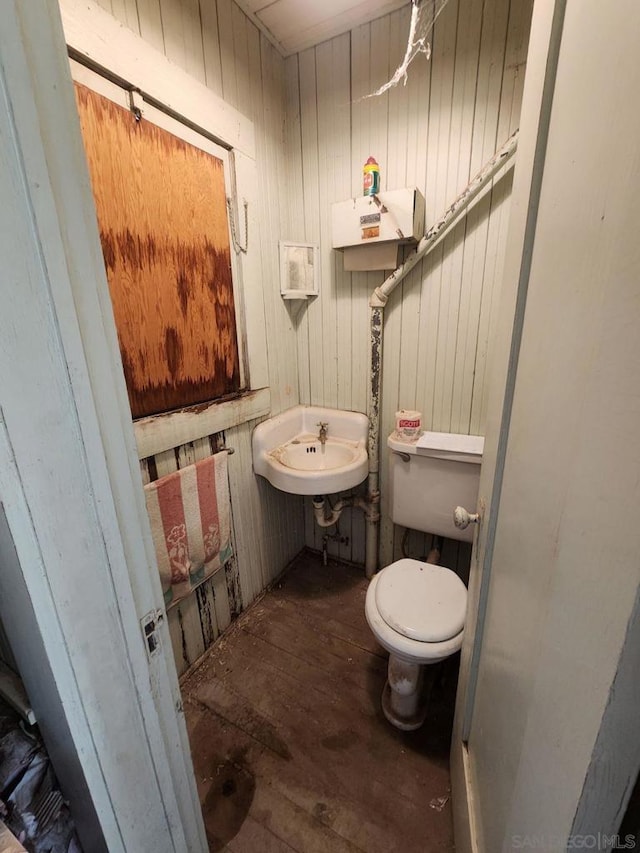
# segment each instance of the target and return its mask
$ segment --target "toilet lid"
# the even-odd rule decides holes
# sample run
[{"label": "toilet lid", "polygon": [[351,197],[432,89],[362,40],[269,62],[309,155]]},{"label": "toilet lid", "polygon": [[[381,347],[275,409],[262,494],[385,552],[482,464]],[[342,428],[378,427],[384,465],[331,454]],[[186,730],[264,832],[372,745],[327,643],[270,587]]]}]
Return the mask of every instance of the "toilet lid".
[{"label": "toilet lid", "polygon": [[425,642],[443,642],[459,634],[464,626],[466,608],[467,590],[460,578],[452,571],[444,567],[411,559],[402,559],[390,565],[381,572],[377,583],[375,599],[379,613],[386,623],[397,632],[409,638]]}]

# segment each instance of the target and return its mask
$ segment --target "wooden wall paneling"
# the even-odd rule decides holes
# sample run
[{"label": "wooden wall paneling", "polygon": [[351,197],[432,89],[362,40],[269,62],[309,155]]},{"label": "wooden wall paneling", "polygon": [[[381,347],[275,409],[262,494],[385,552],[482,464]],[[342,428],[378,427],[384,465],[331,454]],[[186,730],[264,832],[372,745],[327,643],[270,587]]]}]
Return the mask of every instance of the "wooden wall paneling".
[{"label": "wooden wall paneling", "polygon": [[235,428],[226,432],[226,438],[229,443],[233,442],[235,452],[229,461],[229,479],[231,503],[233,509],[232,518],[234,549],[238,568],[239,584],[242,598],[243,606],[248,606],[256,595],[250,567],[255,560],[255,556],[251,550],[252,543],[250,539],[253,531],[250,510],[243,489],[243,479],[244,449],[243,444],[239,440],[239,428]]},{"label": "wooden wall paneling", "polygon": [[[443,211],[457,194],[457,160],[459,140],[455,135],[454,114],[452,109],[456,72],[456,51],[459,4],[451,0],[436,24],[435,46],[438,53],[438,41],[442,48],[434,62],[434,72],[440,66],[439,108],[440,112],[438,127],[437,152],[438,162],[438,181],[436,189],[436,211]],[[449,353],[453,336],[455,346],[455,328],[450,327],[455,321],[458,295],[457,262],[455,247],[459,239],[459,230],[465,226],[459,225],[453,232],[449,233],[434,251],[439,260],[436,276],[440,293],[437,346],[435,365],[432,429],[446,431],[450,430],[450,412],[449,395],[451,384]],[[442,23],[442,30],[437,29]]]},{"label": "wooden wall paneling", "polygon": [[235,536],[238,550],[237,559],[243,607],[248,606],[263,589],[264,565],[264,545],[262,538],[261,507],[255,493],[250,441],[251,425],[242,425],[227,434],[227,441],[233,441],[235,452],[231,460],[233,473],[231,483]]},{"label": "wooden wall paneling", "polygon": [[[264,114],[268,99],[271,93],[262,73],[261,36],[258,28],[247,23],[247,64],[244,74],[247,79],[247,89],[248,109],[252,119],[259,129],[258,135],[259,145],[257,156],[260,162],[264,162],[266,142],[264,137],[265,131],[265,123]],[[264,227],[261,231],[263,249],[267,251],[264,237],[268,223],[264,221],[264,199],[261,192],[261,221]],[[269,180],[270,169],[260,171],[260,181],[262,191]]]},{"label": "wooden wall paneling", "polygon": [[[506,200],[506,193],[510,192],[512,177],[510,172],[506,178],[495,180],[488,197],[482,197],[477,203],[479,212],[488,202],[491,206],[491,217],[481,217],[476,233],[476,239],[482,240],[483,256],[481,260],[485,286],[482,292],[478,315],[478,331],[476,351],[474,355],[474,379],[470,408],[470,431],[481,433],[484,427],[482,416],[482,403],[489,344],[489,335],[494,297],[499,294],[500,281],[496,279],[496,261],[497,241],[501,228],[495,228],[501,202]],[[481,48],[481,68],[485,70],[479,81],[483,91],[485,109],[477,136],[477,162],[482,163],[503,140],[498,134],[505,69],[505,50],[508,31],[510,4],[504,0],[486,12],[487,18],[485,28],[487,37]],[[507,138],[509,125],[503,125]]]},{"label": "wooden wall paneling", "polygon": [[104,7],[116,17],[123,22],[132,30],[137,33],[140,31],[137,5],[136,0],[111,0],[111,8]]},{"label": "wooden wall paneling", "polygon": [[[383,390],[382,407],[387,413],[386,422],[390,423],[394,418],[395,413],[400,407],[411,408],[413,402],[400,397],[400,378],[403,372],[413,375],[411,358],[410,341],[403,334],[402,320],[405,296],[415,279],[406,279],[391,296],[385,311],[385,339],[383,349]],[[386,169],[388,173],[386,186],[390,189],[400,188],[406,176],[405,160],[407,148],[408,116],[409,106],[406,89],[402,84],[390,90],[386,96],[388,104],[388,123]],[[400,63],[405,53],[409,21],[406,12],[402,10],[389,16],[388,26],[389,58],[389,75]],[[386,458],[386,443],[387,429],[382,435],[383,452],[381,456],[383,463]]]},{"label": "wooden wall paneling", "polygon": [[[258,286],[270,340],[268,374],[264,363],[265,378],[277,391],[272,407],[275,412],[298,401],[296,336],[292,320],[280,297],[278,247],[283,222],[291,216],[296,224],[303,218],[290,215],[285,188],[288,169],[282,142],[285,108],[284,61],[229,0],[209,0],[201,5],[202,29],[194,28],[194,2],[184,0],[137,0],[141,36],[174,62],[255,122],[257,161],[250,175],[247,158],[238,155],[237,167],[240,196],[252,181],[256,191],[249,210],[253,258],[245,260],[243,271]],[[299,551],[304,543],[303,498],[281,494],[252,473],[251,432],[257,420],[240,427],[227,429],[223,440],[237,452],[229,459],[235,554],[226,567],[203,584],[196,593],[169,610],[168,624],[179,674],[185,671],[242,607],[250,603]],[[164,475],[209,455],[217,444],[207,437],[166,451],[140,463],[143,482]],[[121,5],[115,14],[122,23],[129,26]],[[301,164],[301,143],[299,138],[297,163]],[[298,202],[302,211],[302,192]]]},{"label": "wooden wall paneling", "polygon": [[306,546],[311,548],[318,549],[319,547],[318,543],[321,538],[314,519],[312,504],[312,499],[308,496],[303,496],[303,513],[305,542]]},{"label": "wooden wall paneling", "polygon": [[217,0],[208,0],[200,4],[200,11],[202,27],[203,54],[206,85],[219,96],[223,97],[223,88],[221,58],[220,42],[218,26],[218,9]]},{"label": "wooden wall paneling", "polygon": [[[369,135],[372,104],[370,100],[363,97],[371,92],[370,56],[371,29],[368,24],[352,30],[351,36],[351,197],[362,195],[363,166],[371,152]],[[366,273],[353,273],[351,292],[351,409],[366,413],[367,401],[367,378],[369,374],[368,348],[369,344],[369,297],[375,285],[373,276]],[[374,274],[376,283],[380,274]]]},{"label": "wooden wall paneling", "polygon": [[[375,157],[381,166],[381,188],[395,188],[389,183],[388,130],[390,92],[374,97],[365,97],[386,83],[395,70],[394,62],[397,57],[397,46],[389,43],[389,19],[373,22],[354,31],[354,57],[352,67],[358,78],[354,93],[360,100],[355,101],[354,108],[357,112],[356,136],[354,140],[352,164],[354,187],[354,195],[362,195],[363,166],[369,156]],[[359,313],[354,319],[354,348],[358,349],[361,357],[355,361],[361,372],[358,377],[354,372],[352,385],[354,389],[359,388],[359,400],[362,411],[367,411],[367,391],[370,372],[369,354],[370,334],[370,319],[369,298],[376,286],[382,283],[386,275],[383,271],[367,273],[354,274],[354,282],[362,288],[354,308]],[[359,519],[354,528],[354,534],[365,529],[364,519]],[[382,524],[379,539],[384,540],[386,527]],[[383,383],[384,379],[384,357],[388,356],[388,348],[385,344],[383,359]],[[362,553],[361,548],[354,548],[354,554]],[[385,316],[385,335],[388,320]]]},{"label": "wooden wall paneling", "polygon": [[[301,119],[302,159],[304,187],[305,227],[305,239],[312,242],[320,242],[320,218],[319,203],[320,185],[319,166],[316,67],[316,49],[310,49],[299,54]],[[301,327],[301,332],[308,335],[309,367],[309,398],[299,400],[304,404],[323,404],[324,398],[323,366],[324,362],[324,351],[322,337],[322,303],[331,298],[330,292],[326,285],[326,264],[323,264],[319,296],[304,306],[304,323]]]},{"label": "wooden wall paneling", "polygon": [[140,36],[147,42],[160,52],[164,53],[164,38],[160,5],[160,0],[137,0],[138,23],[139,27],[138,31]]},{"label": "wooden wall paneling", "polygon": [[157,454],[153,458],[154,461],[158,479],[171,473],[175,472],[178,468],[176,452],[176,449],[170,449],[170,450]]},{"label": "wooden wall paneling", "polygon": [[193,77],[203,84],[206,80],[200,17],[199,0],[181,0],[177,2],[173,0],[160,0],[162,16],[165,47],[166,56]]},{"label": "wooden wall paneling", "polygon": [[418,358],[422,279],[421,265],[418,264],[406,278],[402,292],[396,295],[401,299],[400,311],[401,337],[399,344],[400,359],[397,402],[399,408],[414,409],[420,410],[417,394],[417,384],[420,367]]},{"label": "wooden wall paneling", "polygon": [[[429,106],[431,85],[432,62],[423,56],[415,60],[412,65],[407,84],[407,88],[410,107],[408,116],[406,169],[406,177],[405,186],[417,186],[424,192],[426,181],[427,159],[428,152],[426,148],[430,114]],[[435,211],[426,211],[427,221],[433,215]]]},{"label": "wooden wall paneling", "polygon": [[[197,594],[195,593],[186,597],[168,611],[170,633],[175,632],[177,627],[180,639],[181,655],[180,662],[176,661],[179,676],[183,673],[186,669],[198,660],[205,651],[205,645]],[[175,642],[171,641],[175,650]]]},{"label": "wooden wall paneling", "polygon": [[[338,130],[341,116],[338,101],[343,90],[341,86],[336,92],[335,87],[338,82],[333,76],[333,65],[336,60],[333,49],[335,42],[345,43],[344,36],[315,47],[316,67],[318,149],[318,196],[320,228],[319,234],[322,276],[322,295],[317,301],[321,310],[315,313],[322,347],[321,365],[316,362],[320,376],[318,380],[319,397],[326,406],[337,407],[338,370],[337,365],[338,358],[336,329],[337,305],[340,297],[337,291],[331,244],[330,206],[334,198],[335,159],[340,155],[340,145],[345,143],[349,136],[340,138]],[[347,100],[349,78],[345,75],[344,82],[347,87]]]},{"label": "wooden wall paneling", "polygon": [[260,34],[259,49],[260,66],[256,70],[262,79],[265,93],[261,106],[262,138],[264,142],[264,169],[261,176],[264,183],[263,203],[264,239],[263,266],[265,270],[265,303],[267,327],[269,331],[267,342],[270,362],[273,366],[272,387],[272,410],[277,413],[298,403],[298,367],[296,335],[292,311],[305,310],[285,302],[280,296],[279,241],[284,235],[287,219],[286,183],[285,179],[286,167],[284,146],[285,88],[283,63],[272,44]]},{"label": "wooden wall paneling", "polygon": [[[386,189],[393,189],[405,187],[408,149],[408,127],[409,113],[417,108],[409,101],[409,89],[402,84],[391,89],[388,96],[388,146],[386,164]],[[399,66],[405,54],[410,22],[410,6],[389,15],[388,20],[389,67],[390,73]],[[418,63],[422,64],[424,57],[418,57],[413,65],[412,70],[418,71]]]},{"label": "wooden wall paneling", "polygon": [[[407,113],[406,140],[406,161],[405,186],[417,186],[424,192],[426,177],[427,152],[425,147],[429,124],[429,104],[432,62],[422,56],[413,62],[406,87],[409,106]],[[402,316],[401,363],[403,367],[400,372],[398,400],[400,407],[418,409],[422,405],[417,396],[417,389],[420,371],[419,355],[423,264],[418,264],[406,279],[400,297],[402,301]]]},{"label": "wooden wall paneling", "polygon": [[210,587],[212,592],[217,625],[220,633],[224,632],[230,625],[232,617],[232,613],[229,598],[229,592],[227,586],[227,578],[226,569],[217,572],[212,576]]},{"label": "wooden wall paneling", "polygon": [[[448,150],[448,116],[451,100],[451,86],[457,4],[451,1],[439,17],[431,36],[432,51],[428,125],[426,141],[426,183],[425,187],[426,223],[428,228],[450,201],[444,201],[443,171],[446,167],[446,157]],[[441,244],[420,264],[423,276],[420,313],[420,326],[417,356],[420,367],[416,404],[423,414],[425,428],[434,429],[434,400],[437,388],[438,344],[443,249]]]},{"label": "wooden wall paneling", "polygon": [[[231,24],[233,57],[236,71],[237,103],[238,109],[247,115],[255,121],[255,115],[251,112],[252,94],[251,90],[252,82],[249,72],[249,59],[250,55],[248,41],[248,30],[252,33],[254,46],[259,37],[259,33],[254,24],[249,21],[246,16],[236,4],[231,3]],[[258,84],[259,91],[263,95],[263,87]]]},{"label": "wooden wall paneling", "polygon": [[[200,628],[202,633],[203,643],[203,652],[213,644],[220,634],[217,617],[215,588],[212,577],[209,581],[200,585],[195,591],[195,597],[197,605]],[[224,576],[224,568],[215,573]]]},{"label": "wooden wall paneling", "polygon": [[511,133],[519,126],[524,84],[526,61],[532,18],[532,1],[520,3],[511,1],[505,59],[505,80],[503,84],[503,101],[505,109],[501,111],[497,138],[501,139],[506,133]]},{"label": "wooden wall paneling", "polygon": [[[461,316],[461,326],[466,325],[463,341],[464,351],[459,352],[454,378],[453,417],[460,431],[474,431],[471,425],[471,411],[473,390],[478,381],[477,360],[479,350],[486,349],[485,338],[480,321],[484,304],[491,301],[493,288],[498,285],[486,271],[487,240],[493,208],[491,191],[487,191],[473,206],[466,217],[466,231],[464,249],[463,288],[469,293],[466,318]],[[489,105],[498,98],[503,74],[497,75],[492,71],[494,64],[502,69],[503,63],[505,15],[508,3],[502,2],[485,7],[481,31],[475,114],[472,132],[471,173],[475,174],[502,141],[496,134],[495,114]]]},{"label": "wooden wall paneling", "polygon": [[[359,170],[360,180],[362,180],[362,166],[369,155],[375,157],[381,167],[381,189],[392,189],[388,182],[389,163],[387,146],[389,129],[389,102],[390,92],[366,100],[369,106],[368,119],[368,137],[369,149],[367,154],[361,162]],[[394,70],[390,57],[389,28],[389,18],[382,18],[370,23],[369,81],[369,94],[388,81]],[[363,192],[361,184],[358,196]]]},{"label": "wooden wall paneling", "polygon": [[[492,209],[485,275],[486,280],[495,282],[490,303],[486,305],[481,315],[483,348],[478,348],[478,358],[475,367],[477,382],[471,423],[485,424],[488,403],[490,343],[494,336],[507,236],[513,169],[505,176],[499,175],[494,179],[492,193]],[[531,19],[531,3],[519,3],[511,1],[507,31],[507,40],[504,61],[504,71],[497,134],[498,144],[518,127],[524,77],[524,72]]]},{"label": "wooden wall paneling", "polygon": [[[385,336],[383,352],[383,391],[381,413],[380,491],[381,495],[380,511],[381,515],[380,540],[381,566],[390,562],[395,540],[401,531],[395,528],[390,518],[387,436],[395,429],[395,412],[401,408],[412,408],[417,402],[406,380],[419,375],[421,366],[417,359],[417,338],[413,342],[410,336],[411,326],[404,327],[403,320],[406,313],[414,302],[412,287],[420,284],[420,264],[392,295],[385,311]],[[421,316],[418,310],[416,320]]]},{"label": "wooden wall paneling", "polygon": [[[274,551],[273,545],[275,525],[271,524],[270,487],[266,482],[259,482],[252,470],[252,454],[251,439],[252,427],[244,425],[237,430],[237,443],[241,448],[243,462],[242,471],[245,500],[250,510],[249,528],[251,539],[251,560],[247,568],[251,573],[255,598],[267,585],[271,576],[270,556]],[[248,529],[244,528],[241,534],[246,535]],[[265,493],[266,500],[261,499]]]},{"label": "wooden wall paneling", "polygon": [[[410,68],[408,86],[376,99],[358,100],[390,78],[403,40],[407,9],[354,29],[351,34],[283,61],[259,47],[252,24],[245,23],[249,72],[239,68],[236,52],[244,56],[242,19],[229,0],[218,0],[218,16],[209,7],[203,14],[204,63],[208,82],[218,78],[218,92],[257,122],[258,170],[267,162],[260,209],[265,276],[265,312],[269,334],[269,369],[274,388],[285,389],[293,377],[300,402],[322,404],[335,397],[338,405],[364,411],[366,406],[369,295],[385,274],[352,274],[348,298],[340,254],[328,253],[330,267],[323,268],[321,296],[295,313],[282,305],[278,292],[277,241],[282,237],[318,240],[326,226],[328,206],[344,180],[348,188],[343,197],[361,194],[361,167],[370,153],[381,162],[383,187],[415,184],[425,191],[428,225],[493,152],[507,130],[517,125],[531,3],[502,0],[484,5],[481,18],[479,0],[462,9],[452,0],[436,23],[431,62],[419,57]],[[482,433],[488,372],[487,347],[494,323],[508,206],[510,177],[471,210],[462,230],[416,268],[390,302],[384,358],[395,351],[385,375],[382,436],[392,429],[397,404],[421,408],[426,426]],[[236,498],[247,489],[261,492],[266,527],[279,531],[265,546],[259,575],[268,575],[272,552],[280,561],[296,536],[287,531],[288,496],[271,494],[245,478]],[[324,122],[331,103],[338,104],[338,92],[350,89],[350,130],[344,138]],[[322,532],[314,526],[309,500],[297,501],[307,543],[320,547]],[[349,521],[352,536],[351,555],[355,555],[361,513],[355,511]],[[244,103],[242,74],[252,82],[250,104]],[[351,343],[349,380],[344,374],[347,337]],[[274,399],[274,411],[291,404],[284,393]],[[286,145],[277,126],[285,114],[286,101]],[[140,27],[150,17],[139,0]],[[387,538],[387,550],[397,548],[399,534]],[[341,66],[351,63],[339,76],[330,65]],[[427,536],[410,540],[419,550]],[[393,300],[401,302],[400,313],[393,315]],[[251,510],[252,524],[263,518]],[[337,375],[335,387],[324,375]],[[382,474],[384,487],[386,460],[383,455]]]},{"label": "wooden wall paneling", "polygon": [[298,55],[286,59],[284,64],[285,86],[285,141],[286,159],[288,167],[285,171],[288,203],[286,207],[287,218],[284,238],[302,242],[305,238],[304,223],[304,187],[302,173],[300,94]]},{"label": "wooden wall paneling", "polygon": [[183,640],[183,633],[181,623],[181,616],[176,606],[167,612],[167,623],[171,642],[174,661],[178,678],[184,674],[191,664],[188,659]]},{"label": "wooden wall paneling", "polygon": [[369,23],[354,29],[351,33],[351,113],[352,117],[351,140],[351,197],[362,194],[363,184],[362,169],[370,153],[370,145],[369,130],[370,126],[371,100],[365,97],[370,91],[370,55],[371,29]]},{"label": "wooden wall paneling", "polygon": [[[457,389],[456,368],[466,348],[466,321],[471,288],[464,274],[464,250],[469,221],[465,216],[445,239],[443,249],[446,260],[443,264],[442,305],[447,308],[442,318],[445,337],[440,346],[442,371],[438,399],[440,403],[440,416],[433,419],[438,428],[446,431],[466,432],[469,422],[461,423],[453,419],[453,403]],[[454,72],[450,135],[450,154],[447,166],[447,197],[453,199],[462,191],[469,181],[472,150],[472,136],[482,11],[483,3],[476,2],[459,11]]]},{"label": "wooden wall paneling", "polygon": [[233,52],[233,0],[217,0],[218,14],[218,31],[220,43],[220,54],[222,77],[222,95],[225,101],[238,108],[238,95],[237,72],[235,58]]},{"label": "wooden wall paneling", "polygon": [[[305,188],[303,180],[300,77],[299,66],[299,57],[295,55],[287,59],[284,66],[286,91],[285,114],[285,146],[287,167],[285,171],[287,220],[282,233],[283,238],[298,241],[305,241],[307,237],[305,226]],[[310,358],[308,324],[308,304],[293,303],[288,309],[295,333],[292,355],[296,361],[297,367],[298,401],[308,401],[310,397]]]},{"label": "wooden wall paneling", "polygon": [[143,486],[151,482],[151,479],[149,469],[149,463],[148,459],[140,460],[140,469]]},{"label": "wooden wall paneling", "polygon": [[194,464],[196,460],[195,457],[194,443],[191,442],[175,449],[175,453],[177,458],[177,466],[179,470],[190,465]]},{"label": "wooden wall paneling", "polygon": [[387,438],[395,426],[395,413],[399,407],[400,344],[402,309],[402,300],[401,300],[404,282],[391,297],[385,309],[384,315],[385,335],[383,349],[383,384],[381,405],[380,454],[380,491],[381,495],[380,510],[381,515],[380,538],[381,565],[385,565],[388,561],[394,537],[394,526],[391,521],[390,514],[388,479],[388,450],[386,444]]},{"label": "wooden wall paneling", "polygon": [[[342,373],[341,364],[348,365],[351,351],[350,330],[350,276],[344,271],[341,257],[331,249],[331,204],[350,196],[350,87],[349,34],[345,34],[315,48],[316,63],[318,149],[318,176],[322,290],[319,300],[321,311],[316,313],[322,347],[322,380],[317,383],[325,406],[350,408],[350,371]],[[351,538],[351,511],[344,511],[338,526],[339,534]],[[330,552],[349,559],[351,547],[331,542]],[[316,539],[328,533],[338,532],[333,528],[323,531],[317,528]],[[348,336],[346,340],[339,335],[341,331]]]}]

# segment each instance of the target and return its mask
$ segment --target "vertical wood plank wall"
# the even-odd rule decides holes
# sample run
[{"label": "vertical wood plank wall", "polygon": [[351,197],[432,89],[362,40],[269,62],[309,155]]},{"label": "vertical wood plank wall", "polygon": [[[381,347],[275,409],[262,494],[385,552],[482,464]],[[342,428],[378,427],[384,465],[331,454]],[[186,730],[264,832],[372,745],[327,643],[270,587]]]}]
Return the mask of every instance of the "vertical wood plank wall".
[{"label": "vertical wood plank wall", "polygon": [[[284,60],[231,0],[98,0],[105,9],[255,123],[261,189],[258,215],[261,250],[270,380],[274,414],[299,402],[365,411],[368,370],[368,298],[384,273],[344,273],[341,255],[330,250],[330,203],[361,193],[362,164],[371,153],[382,166],[382,189],[416,185],[426,195],[427,225],[437,217],[518,124],[532,0],[449,0],[432,33],[432,59],[418,58],[410,68],[408,83],[378,98],[361,99],[389,78],[405,52],[410,6]],[[382,436],[392,431],[397,408],[421,409],[426,429],[482,434],[487,396],[488,355],[498,301],[511,185],[510,172],[475,203],[470,213],[428,258],[418,265],[391,298],[386,310]],[[304,501],[278,493],[252,474],[249,423],[225,433],[225,442],[236,449],[230,468],[239,583],[245,607],[305,543],[320,549],[323,540]],[[279,297],[278,243],[280,239],[319,241],[322,255],[321,295],[298,310]],[[207,605],[181,615],[186,648],[173,616],[175,644],[184,670],[228,617],[216,594],[217,629],[209,630]],[[364,561],[364,524],[361,512],[345,511],[339,527],[349,544],[329,543],[329,552],[356,562]],[[388,521],[386,449],[382,457],[382,561],[399,555],[402,532]],[[451,564],[467,565],[469,548],[453,546],[444,557]],[[413,535],[408,546],[415,555],[426,553],[428,541]],[[178,448],[166,458],[178,460],[203,449]]]},{"label": "vertical wood plank wall", "polygon": [[[260,242],[272,407],[273,414],[299,403],[295,321],[279,295],[278,242],[288,223],[288,206],[286,198],[284,134],[285,104],[284,59],[231,0],[99,0],[101,6],[175,63],[253,121],[256,134],[256,157],[261,181],[260,206],[256,218],[258,229],[249,235],[250,240]],[[253,476],[250,437],[257,420],[226,431],[224,436],[215,436],[172,450],[143,462],[144,477],[154,466],[160,476],[208,455],[222,442],[236,451],[228,460],[234,531],[235,559],[226,575],[219,572],[193,595],[169,611],[169,622],[179,675],[187,669],[228,624],[235,607],[246,607],[304,546],[303,499],[276,491],[260,478]],[[229,596],[227,582],[239,586],[238,594]]]},{"label": "vertical wood plank wall", "polygon": [[[417,185],[426,197],[427,226],[441,213],[518,125],[532,5],[531,0],[451,0],[435,24],[430,62],[419,56],[410,68],[408,82],[377,98],[361,99],[387,81],[404,55],[409,24],[410,6],[286,59],[290,220],[286,238],[319,241],[322,254],[321,296],[304,309],[297,325],[300,402],[366,411],[369,299],[372,289],[384,279],[384,273],[344,273],[341,254],[331,251],[330,204],[362,193],[362,165],[370,154],[380,162],[383,190]],[[382,417],[382,441],[393,430],[395,410],[403,408],[422,410],[424,429],[481,435],[484,429],[489,367],[487,360],[499,295],[512,175],[510,171],[476,202],[469,214],[409,276],[391,298],[386,309]],[[401,533],[388,521],[386,447],[381,459],[383,564],[399,554]],[[344,513],[341,532],[351,537],[353,548],[330,544],[328,551],[361,561],[362,517],[356,510],[351,519]],[[306,543],[318,548],[322,539],[306,508]],[[428,544],[414,536],[413,552],[426,553]]]}]

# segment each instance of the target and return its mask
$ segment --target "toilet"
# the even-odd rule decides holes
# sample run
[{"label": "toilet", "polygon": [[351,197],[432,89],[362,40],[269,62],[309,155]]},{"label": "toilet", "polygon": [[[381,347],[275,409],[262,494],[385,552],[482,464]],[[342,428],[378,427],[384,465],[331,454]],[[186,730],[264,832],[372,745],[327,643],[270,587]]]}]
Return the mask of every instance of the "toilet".
[{"label": "toilet", "polygon": [[[467,590],[461,579],[450,568],[405,557],[391,564],[373,576],[367,591],[365,607],[367,621],[379,644],[389,652],[388,677],[382,694],[382,709],[388,721],[401,730],[415,730],[423,724],[427,710],[422,689],[425,666],[439,662],[459,651],[463,641],[467,599]],[[477,502],[481,461],[484,443],[483,437],[444,433],[426,432],[414,443],[401,442],[393,435],[388,438],[390,478],[390,515],[395,524],[447,538],[470,542],[473,538],[473,525],[462,529],[454,525],[454,509],[461,505],[474,513]]]}]

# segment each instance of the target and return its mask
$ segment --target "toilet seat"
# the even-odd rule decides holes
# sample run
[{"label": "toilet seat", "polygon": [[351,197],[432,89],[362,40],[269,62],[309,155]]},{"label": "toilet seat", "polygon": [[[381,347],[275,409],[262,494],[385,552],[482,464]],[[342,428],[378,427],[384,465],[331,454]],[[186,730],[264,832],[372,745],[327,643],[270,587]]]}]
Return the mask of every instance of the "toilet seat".
[{"label": "toilet seat", "polygon": [[[426,664],[435,663],[452,655],[461,648],[464,634],[464,627],[454,636],[435,642],[418,640],[408,636],[396,630],[383,618],[376,601],[378,586],[381,580],[389,570],[395,567],[398,563],[393,563],[374,576],[367,590],[365,606],[365,614],[369,625],[379,643],[391,654],[411,663]],[[466,589],[460,580],[464,593],[464,599],[466,608]],[[422,566],[431,566],[434,564],[419,563],[419,561],[409,561],[417,563]],[[442,571],[451,572],[444,567],[436,566]],[[400,563],[405,561],[396,561]]]},{"label": "toilet seat", "polygon": [[376,588],[375,600],[378,611],[388,625],[403,636],[423,642],[442,642],[458,635],[463,629],[465,620],[467,592],[462,580],[452,571],[444,567],[411,559],[401,559],[383,570]]}]

